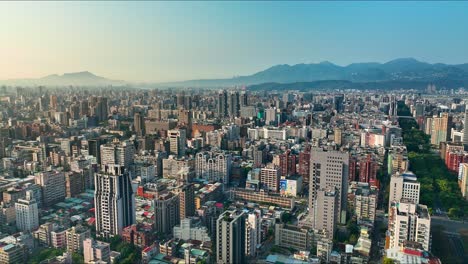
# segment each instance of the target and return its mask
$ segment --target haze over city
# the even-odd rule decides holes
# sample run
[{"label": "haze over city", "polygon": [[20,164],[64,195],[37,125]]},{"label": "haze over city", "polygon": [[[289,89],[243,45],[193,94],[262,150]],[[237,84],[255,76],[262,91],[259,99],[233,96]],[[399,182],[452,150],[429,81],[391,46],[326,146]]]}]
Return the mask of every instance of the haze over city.
[{"label": "haze over city", "polygon": [[432,63],[460,64],[468,62],[467,36],[465,26],[468,22],[465,12],[468,3],[464,2],[312,2],[169,2],[149,2],[0,2],[0,26],[2,47],[0,51],[0,80],[19,78],[38,78],[53,74],[86,71],[115,80],[154,82],[177,81],[196,79],[229,78],[235,76],[252,74],[278,64],[317,63],[325,60],[341,65],[359,62],[385,62],[399,58],[413,57],[419,60]]}]

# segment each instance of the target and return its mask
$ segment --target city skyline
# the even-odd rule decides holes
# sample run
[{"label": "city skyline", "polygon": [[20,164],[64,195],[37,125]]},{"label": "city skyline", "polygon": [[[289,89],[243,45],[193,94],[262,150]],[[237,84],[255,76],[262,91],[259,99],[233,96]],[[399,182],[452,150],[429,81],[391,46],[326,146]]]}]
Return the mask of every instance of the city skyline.
[{"label": "city skyline", "polygon": [[317,63],[325,60],[341,65],[357,62],[385,62],[396,58],[411,57],[432,63],[458,64],[468,62],[467,49],[463,44],[466,39],[463,27],[468,21],[463,12],[468,4],[459,2],[443,3],[438,2],[416,3],[387,2],[383,3],[359,2],[346,3],[302,2],[209,3],[203,2],[135,2],[19,3],[5,2],[0,4],[0,28],[4,34],[0,36],[3,47],[0,51],[0,56],[7,59],[0,61],[0,80],[22,78],[38,78],[53,74],[88,71],[110,79],[133,81],[158,82],[213,78],[229,78],[234,76],[251,74],[279,64]]}]

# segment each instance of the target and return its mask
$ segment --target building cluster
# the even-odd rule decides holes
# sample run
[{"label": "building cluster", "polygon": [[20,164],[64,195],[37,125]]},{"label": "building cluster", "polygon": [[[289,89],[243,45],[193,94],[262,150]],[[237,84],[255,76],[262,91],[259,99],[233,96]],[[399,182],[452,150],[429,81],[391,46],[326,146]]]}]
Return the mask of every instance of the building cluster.
[{"label": "building cluster", "polygon": [[[10,89],[0,100],[0,263],[28,262],[35,252],[49,248],[65,249],[66,253],[48,260],[52,263],[71,263],[71,253],[81,253],[85,263],[117,263],[125,252],[117,252],[110,241],[117,239],[122,243],[138,247],[142,263],[257,263],[259,259],[268,263],[369,263],[379,239],[375,222],[384,217],[383,204],[385,174],[391,176],[388,210],[387,256],[399,259],[405,247],[426,252],[431,250],[431,218],[427,206],[419,204],[420,186],[416,175],[409,172],[408,155],[397,119],[398,102],[407,100],[406,96],[382,92],[309,92],[289,91],[257,92],[238,87],[222,90],[148,90],[112,88],[93,89],[80,87],[55,89],[41,87],[41,89]],[[456,119],[446,110],[428,117],[426,109],[415,99],[411,109],[422,128],[430,127],[431,143],[445,149],[443,154],[449,170],[460,171],[460,186],[465,197],[468,190],[468,157],[456,142],[465,140],[454,127]]]}]

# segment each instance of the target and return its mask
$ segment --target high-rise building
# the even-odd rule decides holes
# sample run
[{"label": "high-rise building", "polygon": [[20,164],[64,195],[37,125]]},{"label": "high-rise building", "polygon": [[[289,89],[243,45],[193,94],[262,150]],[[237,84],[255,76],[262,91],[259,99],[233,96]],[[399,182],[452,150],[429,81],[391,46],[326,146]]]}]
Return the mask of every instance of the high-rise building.
[{"label": "high-rise building", "polygon": [[[313,148],[311,152],[310,174],[309,201],[309,216],[313,218],[314,217],[313,213],[315,212],[314,206],[316,203],[318,190],[325,189],[332,189],[336,188],[338,204],[337,206],[338,218],[341,224],[346,222],[346,198],[348,187],[349,161],[349,153],[338,151],[327,151],[320,148]],[[309,220],[314,223],[314,218]]]},{"label": "high-rise building", "polygon": [[417,204],[419,203],[420,191],[420,184],[417,180],[417,177],[411,172],[407,171],[407,172],[401,174],[397,173],[391,176],[390,182],[389,205],[389,209],[393,201],[394,202],[398,202],[401,200],[411,201],[412,203]]},{"label": "high-rise building", "polygon": [[144,125],[145,127],[144,116],[139,112],[135,112],[134,117],[134,130],[138,136],[144,136],[145,134],[145,130]]},{"label": "high-rise building", "polygon": [[39,221],[38,208],[36,200],[34,199],[32,191],[26,191],[26,199],[19,199],[15,204],[16,223],[18,230],[25,232],[31,232],[39,227]]},{"label": "high-rise building", "polygon": [[55,205],[55,204],[64,200],[66,195],[65,180],[65,176],[64,172],[58,171],[44,171],[46,172],[41,172],[35,175],[35,183],[41,186],[42,190],[43,199],[42,206],[49,207]]},{"label": "high-rise building", "polygon": [[248,256],[255,257],[257,252],[257,248],[261,243],[261,210],[256,210],[251,212],[247,213],[246,217],[245,244],[245,255]]},{"label": "high-rise building", "polygon": [[216,261],[218,264],[237,263],[245,263],[245,227],[246,223],[245,218],[245,213],[241,211],[226,211],[220,215],[217,221],[216,240]]},{"label": "high-rise building", "polygon": [[468,163],[462,163],[460,165],[458,177],[458,181],[462,195],[463,198],[467,200],[468,200]]},{"label": "high-rise building", "polygon": [[180,188],[179,194],[180,204],[180,218],[181,220],[195,215],[195,200],[194,185],[192,184],[186,184]]},{"label": "high-rise building", "polygon": [[228,108],[229,116],[232,118],[238,117],[240,113],[240,97],[239,92],[235,91],[236,92],[231,92],[229,95],[229,106]]},{"label": "high-rise building", "polygon": [[217,103],[216,108],[218,117],[221,118],[228,117],[228,95],[226,90],[221,91],[223,92],[218,93]]},{"label": "high-rise building", "polygon": [[101,261],[105,263],[110,263],[110,245],[107,243],[99,241],[95,241],[91,238],[88,238],[83,241],[83,251],[84,261],[85,263],[89,263]]},{"label": "high-rise building", "polygon": [[204,179],[210,181],[220,182],[226,185],[229,183],[229,179],[231,168],[231,157],[229,154],[208,152],[201,152],[196,154],[195,169],[196,177]]},{"label": "high-rise building", "polygon": [[281,176],[280,169],[276,167],[269,166],[260,169],[260,181],[265,188],[271,191],[275,192],[279,192],[279,188],[280,180]]},{"label": "high-rise building", "polygon": [[104,165],[115,164],[123,166],[128,169],[130,165],[133,161],[135,152],[135,147],[133,143],[129,141],[125,141],[122,142],[109,143],[105,145],[100,145],[101,155],[101,164]]},{"label": "high-rise building", "polygon": [[279,164],[280,168],[281,176],[288,176],[296,174],[296,155],[292,154],[291,151],[292,150],[288,150],[283,153],[279,155]]},{"label": "high-rise building", "polygon": [[316,204],[313,206],[314,210],[314,222],[312,226],[314,230],[327,230],[330,234],[334,234],[336,225],[338,219],[339,213],[338,208],[338,198],[337,200],[338,193],[336,189],[327,190],[325,189],[321,189],[317,191],[317,198],[315,201]]},{"label": "high-rise building", "polygon": [[275,125],[277,120],[277,109],[275,108],[267,108],[269,109],[265,109],[265,124],[268,125]]},{"label": "high-rise building", "polygon": [[311,159],[310,156],[310,146],[306,146],[306,147],[303,151],[299,153],[298,172],[303,178],[303,180],[305,183],[309,183],[310,171],[310,163]]},{"label": "high-rise building", "polygon": [[431,224],[431,218],[427,206],[408,202],[392,202],[389,212],[389,225],[388,229],[389,233],[389,239],[386,248],[401,248],[405,242],[408,241],[419,243],[426,251],[430,251],[431,233],[430,234]]},{"label": "high-rise building", "polygon": [[77,226],[71,227],[70,229],[66,230],[65,234],[66,238],[66,247],[68,252],[71,253],[81,253],[83,249],[83,241],[86,239],[91,237],[91,233],[89,229],[83,226],[79,225]]},{"label": "high-rise building", "polygon": [[344,111],[344,95],[342,94],[338,95],[335,95],[333,98],[333,107],[336,112],[341,113]]},{"label": "high-rise building", "polygon": [[432,146],[433,145],[439,146],[440,142],[446,142],[450,140],[451,132],[452,120],[452,116],[448,114],[450,113],[444,112],[446,113],[441,113],[440,117],[433,117],[432,120],[431,142]]},{"label": "high-rise building", "polygon": [[172,130],[168,130],[168,136],[170,144],[170,153],[176,155],[178,156],[176,157],[181,157],[185,156],[186,146],[186,130],[184,129],[176,129]]},{"label": "high-rise building", "polygon": [[111,237],[120,234],[123,228],[134,223],[135,223],[135,199],[134,194],[136,187],[133,186],[129,173],[125,171],[125,168],[119,165],[105,165],[101,167],[101,171],[95,175],[95,185],[96,229],[97,235],[101,237]]},{"label": "high-rise building", "polygon": [[468,145],[468,107],[466,107],[465,110],[465,112],[463,124],[463,139],[462,141],[464,145]]},{"label": "high-rise building", "polygon": [[161,195],[154,200],[155,214],[155,228],[157,232],[167,234],[171,234],[173,227],[180,224],[180,200],[179,195],[176,195],[171,192],[169,192]]}]

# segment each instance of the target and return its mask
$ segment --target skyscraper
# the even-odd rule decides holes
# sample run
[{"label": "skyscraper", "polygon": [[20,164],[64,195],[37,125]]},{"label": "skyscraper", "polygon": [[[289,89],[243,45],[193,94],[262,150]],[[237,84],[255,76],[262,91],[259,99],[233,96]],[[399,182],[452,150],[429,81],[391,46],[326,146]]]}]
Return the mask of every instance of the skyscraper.
[{"label": "skyscraper", "polygon": [[26,191],[26,199],[20,199],[15,203],[16,223],[17,227],[20,231],[27,232],[31,232],[39,227],[39,223],[38,208],[36,200],[34,198],[32,191]]},{"label": "skyscraper", "polygon": [[217,103],[216,107],[217,113],[219,118],[223,118],[228,116],[228,95],[226,90],[224,90],[218,94]]},{"label": "skyscraper", "polygon": [[314,216],[315,208],[314,208],[317,198],[317,192],[322,189],[331,189],[336,188],[338,204],[337,212],[340,214],[338,218],[341,223],[346,223],[346,201],[348,186],[349,162],[349,153],[338,151],[329,151],[318,148],[313,148],[311,154],[310,173],[311,173],[309,186],[309,216],[312,217],[311,221],[315,223]]},{"label": "skyscraper", "polygon": [[130,176],[122,166],[111,164],[100,167],[102,171],[96,174],[95,179],[96,232],[99,237],[111,237],[120,234],[123,228],[134,223],[135,223],[135,204],[134,189]]},{"label": "skyscraper", "polygon": [[180,188],[179,196],[180,202],[180,220],[184,219],[188,217],[194,216],[195,212],[195,197],[194,188],[193,184],[186,184]]},{"label": "skyscraper", "polygon": [[216,247],[216,260],[218,264],[237,263],[245,263],[245,213],[241,211],[226,211],[220,215],[217,221],[217,227],[216,234],[217,232]]},{"label": "skyscraper", "polygon": [[431,144],[434,145],[438,146],[442,142],[446,142],[450,140],[451,132],[452,120],[452,116],[445,112],[440,115],[440,117],[433,117],[432,120],[431,140]]},{"label": "skyscraper", "polygon": [[231,92],[229,95],[229,109],[228,107],[229,113],[229,117],[234,118],[234,117],[238,117],[240,113],[240,97],[239,92],[235,91],[236,92]]},{"label": "skyscraper", "polygon": [[171,154],[177,155],[178,157],[182,157],[185,155],[186,145],[186,130],[184,129],[176,129],[172,130],[168,130],[168,136],[170,144],[170,150]]},{"label": "skyscraper", "polygon": [[261,244],[261,211],[259,210],[254,210],[256,211],[249,212],[246,217],[246,230],[245,241],[246,239],[245,246],[245,255],[254,257],[256,256],[257,246]]},{"label": "skyscraper", "polygon": [[140,136],[144,136],[145,134],[145,130],[144,125],[145,127],[144,116],[139,112],[135,112],[134,117],[134,129],[137,135]]},{"label": "skyscraper", "polygon": [[156,231],[162,233],[167,234],[171,234],[173,227],[180,224],[180,203],[179,196],[172,193],[171,191],[167,193],[163,194],[158,197],[154,200],[155,214],[155,227]]}]

